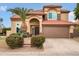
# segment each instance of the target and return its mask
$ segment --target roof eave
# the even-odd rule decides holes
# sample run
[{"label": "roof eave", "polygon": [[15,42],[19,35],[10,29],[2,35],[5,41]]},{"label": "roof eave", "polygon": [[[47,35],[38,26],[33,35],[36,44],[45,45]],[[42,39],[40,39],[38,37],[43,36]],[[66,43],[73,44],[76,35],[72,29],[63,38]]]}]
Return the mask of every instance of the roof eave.
[{"label": "roof eave", "polygon": [[62,6],[43,6],[43,8],[62,8]]}]

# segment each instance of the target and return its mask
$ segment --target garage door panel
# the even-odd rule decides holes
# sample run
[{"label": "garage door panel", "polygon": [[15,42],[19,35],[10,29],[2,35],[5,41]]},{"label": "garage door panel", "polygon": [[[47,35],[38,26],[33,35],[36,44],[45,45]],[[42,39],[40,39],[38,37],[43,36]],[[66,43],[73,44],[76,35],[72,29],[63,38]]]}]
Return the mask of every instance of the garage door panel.
[{"label": "garage door panel", "polygon": [[47,37],[68,37],[69,36],[68,31],[68,27],[64,27],[60,26],[62,27],[58,26],[60,27],[56,26],[44,26],[43,29],[43,34]]}]

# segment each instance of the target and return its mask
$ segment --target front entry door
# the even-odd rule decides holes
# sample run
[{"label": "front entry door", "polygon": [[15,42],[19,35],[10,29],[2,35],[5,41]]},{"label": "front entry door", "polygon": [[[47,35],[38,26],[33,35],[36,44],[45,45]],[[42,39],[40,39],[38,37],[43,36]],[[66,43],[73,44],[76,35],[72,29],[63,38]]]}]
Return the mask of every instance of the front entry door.
[{"label": "front entry door", "polygon": [[37,26],[33,26],[32,29],[32,35],[39,35],[39,27]]},{"label": "front entry door", "polygon": [[35,27],[35,35],[39,35],[39,27]]}]

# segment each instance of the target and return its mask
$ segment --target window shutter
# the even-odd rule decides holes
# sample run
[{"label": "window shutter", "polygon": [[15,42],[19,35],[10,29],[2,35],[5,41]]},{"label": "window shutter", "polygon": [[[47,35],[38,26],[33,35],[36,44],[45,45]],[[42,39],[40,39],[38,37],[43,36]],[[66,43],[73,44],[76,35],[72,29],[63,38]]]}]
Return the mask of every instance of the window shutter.
[{"label": "window shutter", "polygon": [[60,20],[60,16],[61,18],[60,14],[57,14],[57,20]]}]

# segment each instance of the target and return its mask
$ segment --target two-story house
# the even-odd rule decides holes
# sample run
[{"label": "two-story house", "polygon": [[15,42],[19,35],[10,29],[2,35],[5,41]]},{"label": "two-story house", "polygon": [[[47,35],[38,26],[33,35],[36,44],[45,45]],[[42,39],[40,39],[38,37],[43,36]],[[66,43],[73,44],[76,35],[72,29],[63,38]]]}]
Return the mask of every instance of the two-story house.
[{"label": "two-story house", "polygon": [[[73,32],[73,27],[71,27],[75,25],[73,23],[68,21],[68,17],[69,11],[64,9],[62,9],[62,6],[56,5],[46,5],[44,6],[43,7],[41,10],[32,10],[28,13],[29,15],[27,19],[26,18],[27,30],[26,28],[27,32],[28,32],[33,35],[43,34],[44,36],[49,37],[69,37],[69,33],[72,32]],[[17,28],[20,28],[21,26],[22,21],[21,21],[19,16],[17,15],[13,15],[11,18],[11,33],[16,33],[17,32]]]}]

